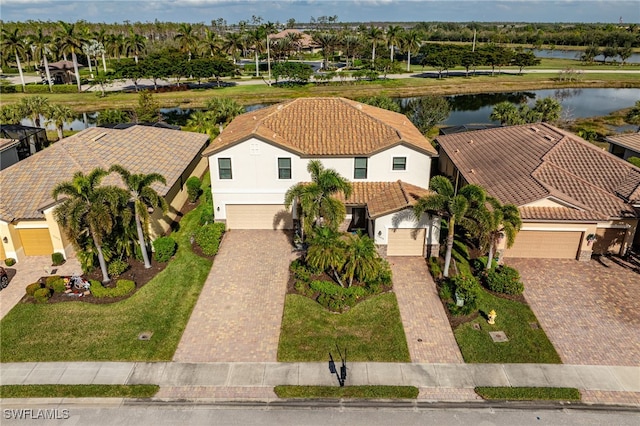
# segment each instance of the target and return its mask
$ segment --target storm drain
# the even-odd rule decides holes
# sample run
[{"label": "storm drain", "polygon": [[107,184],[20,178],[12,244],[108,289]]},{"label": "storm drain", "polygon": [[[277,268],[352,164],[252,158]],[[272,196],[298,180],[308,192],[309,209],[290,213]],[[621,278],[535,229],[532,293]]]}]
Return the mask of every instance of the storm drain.
[{"label": "storm drain", "polygon": [[151,331],[142,331],[138,336],[138,340],[146,341],[150,340],[153,334],[153,332]]}]

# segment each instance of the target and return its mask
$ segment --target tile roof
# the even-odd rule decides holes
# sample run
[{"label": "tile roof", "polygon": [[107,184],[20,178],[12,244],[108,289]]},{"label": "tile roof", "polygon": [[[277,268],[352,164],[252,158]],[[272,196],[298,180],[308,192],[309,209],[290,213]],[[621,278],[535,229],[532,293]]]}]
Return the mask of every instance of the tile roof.
[{"label": "tile roof", "polygon": [[395,182],[352,182],[352,195],[346,200],[340,195],[336,197],[347,205],[367,205],[369,215],[373,218],[378,217],[413,206],[418,199],[432,193],[429,189],[422,188],[399,180]]},{"label": "tile roof", "polygon": [[286,29],[276,34],[270,34],[268,37],[273,40],[284,38],[291,34],[300,35],[298,42],[301,48],[320,48],[321,46],[320,44],[314,41],[312,36],[299,30],[295,29]]},{"label": "tile roof", "polygon": [[593,221],[606,220],[606,217],[596,212],[576,209],[567,207],[519,207],[520,215],[522,220],[557,220],[580,221]]},{"label": "tile roof", "polygon": [[[164,196],[179,178],[186,168],[207,144],[208,136],[204,134],[140,126],[135,126],[124,130],[97,128],[89,128],[57,143],[0,172],[0,188],[2,188],[2,202],[0,206],[0,218],[7,221],[14,219],[38,219],[44,216],[39,210],[52,204],[51,191],[56,184],[72,178],[76,171],[89,172],[97,167],[108,169],[112,164],[120,164],[132,173],[160,173],[167,181],[167,185],[154,184],[154,189]],[[119,184],[119,177],[109,176],[102,181],[106,184]]]},{"label": "tile roof", "polygon": [[233,145],[253,137],[275,144],[304,156],[350,156],[359,155],[366,156],[398,144],[404,144],[434,157],[437,153],[430,143],[404,115],[339,97],[330,98],[299,98],[240,115],[232,121],[205,151],[202,155],[211,155]]},{"label": "tile roof", "polygon": [[634,151],[640,153],[640,132],[635,132],[637,133],[621,134],[607,137],[606,140],[610,143],[624,147]]},{"label": "tile roof", "polygon": [[19,140],[13,139],[0,138],[0,151],[2,151],[11,147],[19,143]]},{"label": "tile roof", "polygon": [[[626,200],[640,199],[640,169],[608,153],[572,134],[545,123],[535,123],[437,137],[437,141],[456,166],[467,182],[481,185],[493,196],[504,202],[520,206],[552,196],[580,210],[591,211],[585,216],[614,218],[619,217],[632,217],[636,214]],[[563,212],[553,210],[561,218],[568,216]]]}]

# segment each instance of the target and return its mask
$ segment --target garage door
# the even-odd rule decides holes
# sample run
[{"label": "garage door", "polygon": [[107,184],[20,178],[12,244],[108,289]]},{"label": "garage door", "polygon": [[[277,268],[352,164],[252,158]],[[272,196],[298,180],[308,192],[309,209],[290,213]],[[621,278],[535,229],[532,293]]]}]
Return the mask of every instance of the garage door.
[{"label": "garage door", "polygon": [[226,205],[227,229],[292,229],[293,225],[291,213],[285,209],[285,205]]},{"label": "garage door", "polygon": [[593,253],[598,254],[605,254],[609,253],[619,255],[626,235],[626,229],[616,228],[600,228],[596,230],[597,237],[593,245]]},{"label": "garage door", "polygon": [[576,259],[582,236],[582,232],[576,231],[520,231],[517,235],[515,242],[512,248],[506,250],[505,257],[518,258],[545,258],[568,259]]},{"label": "garage door", "polygon": [[51,255],[53,252],[53,248],[48,228],[38,228],[36,229],[18,229],[18,233],[21,239],[25,255],[29,256],[44,255]]},{"label": "garage door", "polygon": [[425,228],[421,229],[389,229],[388,234],[387,256],[424,256],[425,232]]}]

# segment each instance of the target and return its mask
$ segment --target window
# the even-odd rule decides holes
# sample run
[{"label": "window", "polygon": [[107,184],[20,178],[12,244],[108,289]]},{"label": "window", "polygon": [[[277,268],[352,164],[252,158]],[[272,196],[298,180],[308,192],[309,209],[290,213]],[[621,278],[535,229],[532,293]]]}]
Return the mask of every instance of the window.
[{"label": "window", "polygon": [[278,158],[278,178],[281,179],[291,179],[292,175],[291,168],[291,158]]},{"label": "window", "polygon": [[356,159],[355,157],[354,179],[366,179],[367,177],[367,160],[369,160],[365,157],[357,157]]},{"label": "window", "polygon": [[406,157],[393,157],[393,161],[392,170],[406,170]]},{"label": "window", "polygon": [[218,158],[219,178],[220,179],[232,179],[231,159],[229,158]]}]

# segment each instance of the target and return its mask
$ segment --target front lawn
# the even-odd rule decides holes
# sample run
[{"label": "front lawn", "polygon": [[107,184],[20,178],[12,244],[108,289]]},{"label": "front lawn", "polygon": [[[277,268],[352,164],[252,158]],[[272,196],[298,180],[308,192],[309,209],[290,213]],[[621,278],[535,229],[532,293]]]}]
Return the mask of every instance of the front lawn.
[{"label": "front lawn", "polygon": [[336,349],[336,343],[341,351],[347,350],[347,361],[400,362],[410,362],[410,356],[396,298],[394,293],[387,293],[371,297],[342,314],[331,313],[314,301],[306,297],[290,293],[286,297],[278,350],[278,362],[314,362],[327,361],[329,351],[333,354],[335,359],[339,359]]},{"label": "front lawn", "polygon": [[329,386],[275,386],[274,391],[279,398],[302,398],[306,399],[321,398],[342,398],[365,399],[416,399],[419,393],[419,389],[412,386],[347,386],[343,387]]},{"label": "front lawn", "polygon": [[581,397],[580,391],[575,388],[559,388],[537,387],[476,387],[475,392],[485,400],[518,400],[522,401],[545,400],[576,401],[580,401]]},{"label": "front lawn", "polygon": [[[178,244],[178,251],[166,268],[128,299],[116,303],[99,305],[83,303],[31,304],[18,304],[0,322],[0,350],[2,362],[69,361],[156,361],[171,359],[212,265],[212,261],[198,256],[191,250],[190,237],[199,227],[201,205],[181,218],[179,231],[172,233]],[[146,330],[153,333],[150,340],[138,340],[138,335]]]},{"label": "front lawn", "polygon": [[134,398],[152,398],[159,390],[159,385],[4,385],[0,387],[0,398],[74,398],[107,397]]}]

